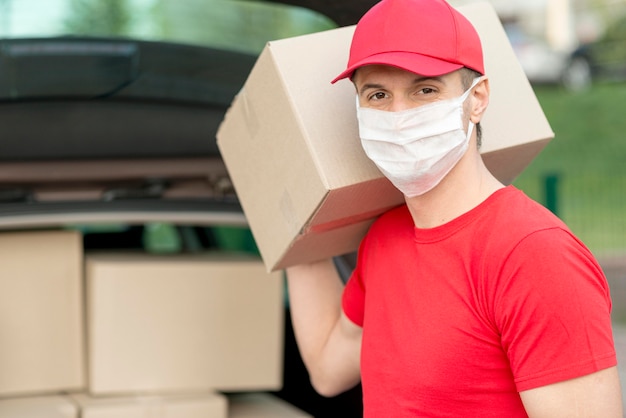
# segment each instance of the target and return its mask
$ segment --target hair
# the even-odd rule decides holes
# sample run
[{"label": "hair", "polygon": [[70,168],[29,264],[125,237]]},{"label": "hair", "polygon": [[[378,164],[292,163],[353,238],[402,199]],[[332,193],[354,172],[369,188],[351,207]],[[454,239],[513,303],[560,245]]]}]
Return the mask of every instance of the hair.
[{"label": "hair", "polygon": [[[463,67],[460,71],[461,76],[461,80],[464,90],[469,89],[475,79],[482,76],[482,74],[476,71],[466,67]],[[482,128],[479,121],[475,126],[476,133],[477,143],[478,148],[480,148],[482,144]]]}]

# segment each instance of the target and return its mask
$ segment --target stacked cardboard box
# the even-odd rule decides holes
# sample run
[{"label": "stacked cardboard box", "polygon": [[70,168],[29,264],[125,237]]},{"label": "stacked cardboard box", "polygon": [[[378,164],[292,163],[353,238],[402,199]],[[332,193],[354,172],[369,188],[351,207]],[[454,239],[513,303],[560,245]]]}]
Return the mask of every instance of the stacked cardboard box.
[{"label": "stacked cardboard box", "polygon": [[115,397],[95,397],[85,394],[73,394],[69,397],[76,403],[81,412],[81,418],[144,418],[148,417],[161,418],[226,418],[228,414],[228,401],[226,397],[218,393],[190,394],[178,395],[146,395]]},{"label": "stacked cardboard box", "polygon": [[228,257],[212,255],[164,256],[124,254],[102,254],[86,256],[88,391],[94,395],[108,395],[128,393],[166,393],[207,390],[274,390],[281,387],[282,374],[283,286],[281,273],[267,274],[260,260],[238,256]]},{"label": "stacked cardboard box", "polygon": [[57,395],[48,395],[44,396],[37,396],[10,398],[0,400],[0,418],[79,418],[79,413],[78,408],[67,396]]},{"label": "stacked cardboard box", "polygon": [[226,418],[234,406],[220,391],[238,391],[247,392],[279,389],[282,385],[283,293],[282,273],[268,274],[260,260],[251,256],[216,254],[183,255],[107,254],[87,254],[85,260],[87,324],[88,393],[73,397],[88,418],[111,418],[141,416],[176,418],[214,417]]},{"label": "stacked cardboard box", "polygon": [[229,418],[312,418],[312,416],[300,410],[288,403],[272,396],[262,393],[245,393],[230,396]]},{"label": "stacked cardboard box", "polygon": [[65,397],[56,394],[84,388],[85,382],[83,326],[84,322],[82,269],[83,255],[81,235],[77,232],[63,231],[43,231],[39,232],[10,232],[0,233],[0,361],[0,418],[78,418],[78,408]]},{"label": "stacked cardboard box", "polygon": [[83,393],[73,393],[60,395],[35,396],[0,399],[0,418],[309,418],[313,417],[277,397],[264,393],[254,393],[250,392],[226,396],[219,393],[190,393],[179,395],[144,395],[112,397],[96,397]]},{"label": "stacked cardboard box", "polygon": [[[0,355],[0,418],[79,418],[151,418],[227,418],[231,402],[236,413],[238,401],[231,401],[219,391],[251,393],[280,389],[282,385],[284,306],[282,273],[268,274],[258,257],[231,254],[153,255],[132,253],[84,254],[81,234],[75,231],[0,232],[0,318],[0,333],[3,337]],[[267,410],[281,401],[257,394],[246,402],[247,408]]]},{"label": "stacked cardboard box", "polygon": [[62,231],[40,232],[9,232],[0,234],[0,375],[0,396],[4,397],[56,392],[83,388],[85,384],[83,329],[82,239],[79,233]]}]

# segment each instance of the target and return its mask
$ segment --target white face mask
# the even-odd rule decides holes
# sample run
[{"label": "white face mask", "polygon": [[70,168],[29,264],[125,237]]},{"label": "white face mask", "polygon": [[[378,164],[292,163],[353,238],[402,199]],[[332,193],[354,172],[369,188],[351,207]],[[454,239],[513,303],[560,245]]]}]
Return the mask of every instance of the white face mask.
[{"label": "white face mask", "polygon": [[466,134],[463,124],[463,104],[472,89],[481,79],[477,77],[468,90],[460,97],[441,101],[398,112],[392,112],[360,107],[357,96],[357,115],[362,145],[367,155],[378,167],[385,176],[407,197],[414,197],[425,193],[432,189],[445,177],[461,158],[467,149],[474,124],[470,121]]}]

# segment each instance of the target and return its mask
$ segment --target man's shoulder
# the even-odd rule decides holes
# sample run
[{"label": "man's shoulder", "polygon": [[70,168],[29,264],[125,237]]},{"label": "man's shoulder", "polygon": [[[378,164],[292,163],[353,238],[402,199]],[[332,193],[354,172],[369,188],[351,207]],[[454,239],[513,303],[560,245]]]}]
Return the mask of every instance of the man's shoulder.
[{"label": "man's shoulder", "polygon": [[541,204],[534,200],[518,189],[509,188],[506,194],[501,197],[498,202],[493,205],[490,212],[482,217],[482,221],[476,227],[476,232],[482,235],[486,245],[493,245],[503,248],[515,247],[522,241],[534,240],[549,241],[555,240],[561,243],[563,239],[570,240],[576,238],[565,223],[557,216]]},{"label": "man's shoulder", "polygon": [[413,223],[409,210],[406,204],[403,204],[388,210],[382,214],[375,220],[373,225],[380,226],[404,226],[408,225],[412,227]]},{"label": "man's shoulder", "polygon": [[512,186],[508,186],[497,198],[491,208],[491,213],[492,217],[490,220],[494,223],[498,222],[506,225],[511,228],[534,229],[542,229],[554,227],[563,228],[567,228],[561,219],[543,205],[529,197],[522,191]]}]

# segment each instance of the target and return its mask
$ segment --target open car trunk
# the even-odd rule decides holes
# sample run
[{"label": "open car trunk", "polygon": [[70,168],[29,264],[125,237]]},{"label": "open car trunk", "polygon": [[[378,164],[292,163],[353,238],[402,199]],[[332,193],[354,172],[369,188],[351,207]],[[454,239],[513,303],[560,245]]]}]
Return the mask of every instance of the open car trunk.
[{"label": "open car trunk", "polygon": [[204,47],[160,42],[134,41],[121,39],[59,37],[55,38],[2,40],[0,44],[0,124],[3,132],[0,144],[0,227],[51,226],[74,222],[122,221],[127,222],[167,221],[197,224],[231,223],[244,225],[245,221],[216,146],[215,133],[227,108],[244,82],[256,59],[253,55]]}]

